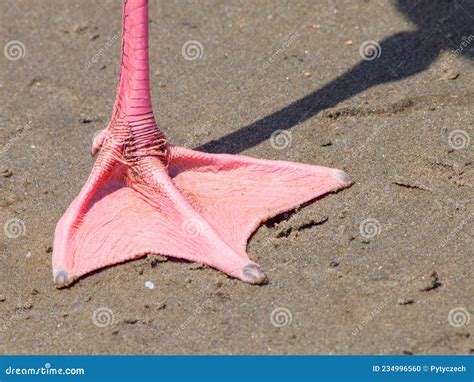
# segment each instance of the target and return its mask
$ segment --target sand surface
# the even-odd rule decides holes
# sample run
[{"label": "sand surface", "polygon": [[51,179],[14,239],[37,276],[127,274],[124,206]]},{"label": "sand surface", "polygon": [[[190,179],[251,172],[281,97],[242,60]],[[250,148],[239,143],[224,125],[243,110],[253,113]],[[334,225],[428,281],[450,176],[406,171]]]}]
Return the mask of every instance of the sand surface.
[{"label": "sand surface", "polygon": [[[0,113],[0,353],[71,354],[109,353],[278,354],[464,354],[474,352],[473,324],[474,123],[474,1],[400,1],[192,1],[150,1],[152,83],[156,118],[172,143],[212,152],[242,153],[262,158],[291,160],[345,169],[356,182],[351,188],[330,195],[261,226],[249,243],[248,252],[270,277],[269,285],[249,286],[209,268],[186,262],[142,259],[97,272],[65,290],[55,290],[51,280],[51,248],[55,224],[84,183],[94,162],[89,152],[93,135],[107,125],[117,88],[121,5],[119,1],[0,0]],[[376,59],[362,59],[359,47],[373,39]],[[196,40],[197,56],[183,56],[183,45]],[[279,129],[285,133],[282,148],[270,136]]]}]

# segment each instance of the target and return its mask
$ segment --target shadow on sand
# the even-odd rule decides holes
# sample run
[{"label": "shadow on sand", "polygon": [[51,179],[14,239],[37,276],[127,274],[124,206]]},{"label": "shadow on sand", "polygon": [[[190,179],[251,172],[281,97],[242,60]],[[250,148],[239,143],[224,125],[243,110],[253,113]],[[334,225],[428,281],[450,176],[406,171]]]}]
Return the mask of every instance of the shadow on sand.
[{"label": "shadow on sand", "polygon": [[376,85],[401,80],[425,70],[434,62],[442,50],[451,50],[470,59],[474,59],[474,0],[399,0],[394,2],[398,11],[418,27],[415,31],[401,32],[387,38],[380,42],[381,54],[378,59],[362,61],[339,77],[323,87],[277,111],[257,121],[223,137],[209,142],[195,149],[213,153],[238,153],[255,146],[270,138],[271,134],[278,130],[287,130],[309,119],[324,109],[332,107]]}]

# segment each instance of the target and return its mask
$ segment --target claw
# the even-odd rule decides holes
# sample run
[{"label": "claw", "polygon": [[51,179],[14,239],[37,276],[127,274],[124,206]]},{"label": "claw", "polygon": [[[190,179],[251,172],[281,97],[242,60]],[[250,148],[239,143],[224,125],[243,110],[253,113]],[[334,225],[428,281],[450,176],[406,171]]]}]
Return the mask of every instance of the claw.
[{"label": "claw", "polygon": [[68,286],[72,284],[76,279],[75,277],[69,277],[68,273],[62,270],[56,270],[58,271],[53,271],[53,278],[56,288],[60,289]]},{"label": "claw", "polygon": [[241,280],[248,283],[257,285],[259,284],[263,284],[267,282],[267,277],[262,271],[258,265],[254,264],[247,264],[242,270],[242,276]]},{"label": "claw", "polygon": [[98,151],[102,148],[104,142],[107,135],[107,129],[103,129],[94,135],[91,149],[91,155],[94,156],[96,155]]},{"label": "claw", "polygon": [[339,170],[336,172],[336,176],[342,185],[347,186],[349,186],[354,183],[353,182],[350,176],[345,172],[341,170]]}]

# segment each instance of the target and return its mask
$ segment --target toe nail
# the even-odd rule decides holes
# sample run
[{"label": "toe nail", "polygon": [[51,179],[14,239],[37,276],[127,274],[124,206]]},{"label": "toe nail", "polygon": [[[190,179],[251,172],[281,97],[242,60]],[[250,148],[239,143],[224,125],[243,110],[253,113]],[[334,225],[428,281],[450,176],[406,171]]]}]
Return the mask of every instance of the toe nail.
[{"label": "toe nail", "polygon": [[56,273],[54,277],[54,284],[59,287],[64,286],[69,283],[69,277],[67,273],[67,272],[61,270]]},{"label": "toe nail", "polygon": [[266,276],[259,267],[255,264],[249,264],[245,266],[244,267],[242,271],[243,275],[243,281],[253,284],[262,284],[266,282],[267,281],[267,277]]},{"label": "toe nail", "polygon": [[348,174],[343,171],[339,170],[337,173],[337,177],[341,183],[346,184],[351,184],[353,183],[351,178]]}]

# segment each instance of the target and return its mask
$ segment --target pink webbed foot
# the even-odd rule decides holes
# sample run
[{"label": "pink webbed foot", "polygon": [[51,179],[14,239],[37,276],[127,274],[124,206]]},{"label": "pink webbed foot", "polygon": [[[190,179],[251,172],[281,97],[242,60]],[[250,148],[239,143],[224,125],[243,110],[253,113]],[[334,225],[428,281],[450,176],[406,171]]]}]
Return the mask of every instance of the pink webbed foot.
[{"label": "pink webbed foot", "polygon": [[178,147],[171,146],[170,155],[169,173],[176,185],[183,193],[199,210],[202,216],[215,228],[219,235],[237,251],[245,252],[248,239],[261,223],[273,217],[327,193],[349,186],[352,182],[347,174],[341,170],[292,162],[257,159],[241,155],[217,154],[210,154]]},{"label": "pink webbed foot", "polygon": [[107,128],[95,137],[92,148],[93,154],[101,150],[91,174],[81,191],[60,220],[56,228],[53,251],[53,274],[55,284],[59,287],[71,284],[75,279],[95,270],[149,254],[158,254],[206,264],[242,281],[257,284],[265,282],[266,277],[257,264],[250,260],[246,252],[247,239],[263,221],[324,194],[350,185],[351,181],[344,172],[334,169],[287,162],[262,160],[225,154],[208,154],[168,145],[166,139],[156,125],[152,110],[149,83],[148,46],[148,9],[146,0],[128,0],[123,2],[123,19],[121,65],[118,92],[111,122]]},{"label": "pink webbed foot", "polygon": [[263,221],[326,193],[348,186],[351,182],[347,175],[340,170],[280,161],[259,160],[247,157],[222,154],[209,154],[170,146],[168,169],[156,158],[149,158],[135,165],[129,166],[116,159],[112,149],[108,148],[102,151],[87,183],[61,219],[56,230],[53,257],[54,283],[59,287],[67,285],[79,277],[95,270],[149,254],[157,254],[174,257],[209,265],[243,281],[254,284],[265,283],[266,277],[258,265],[251,261],[246,253],[247,239]]}]

